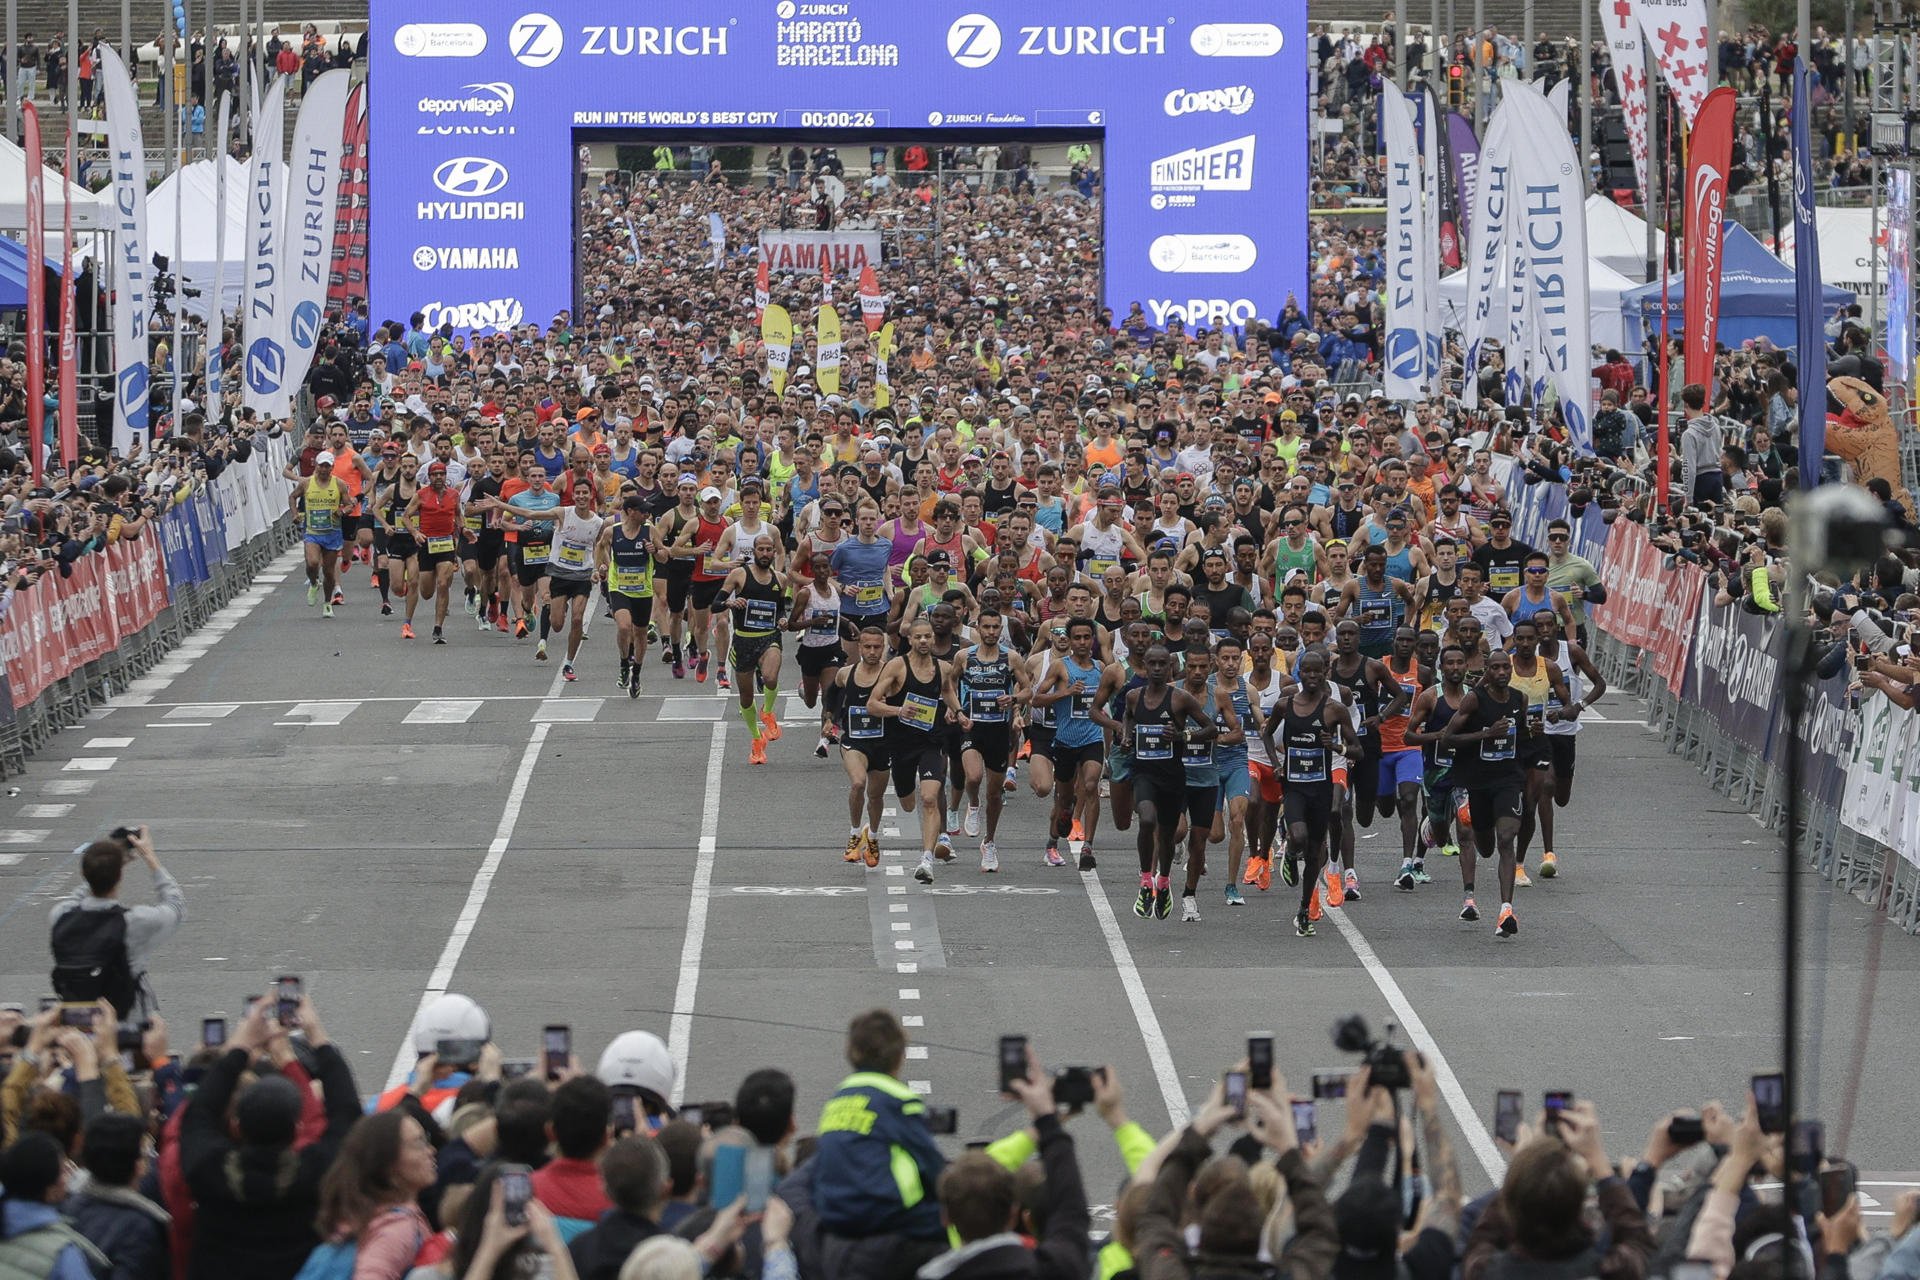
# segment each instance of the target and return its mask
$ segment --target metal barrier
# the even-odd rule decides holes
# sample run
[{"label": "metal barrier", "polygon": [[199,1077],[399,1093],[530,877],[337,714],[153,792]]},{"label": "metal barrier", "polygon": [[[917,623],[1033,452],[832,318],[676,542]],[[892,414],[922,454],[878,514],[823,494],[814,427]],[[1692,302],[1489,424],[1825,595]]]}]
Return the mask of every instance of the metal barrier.
[{"label": "metal barrier", "polygon": [[16,710],[11,720],[0,726],[0,778],[23,773],[29,758],[49,744],[57,732],[80,723],[89,713],[142,676],[245,589],[264,568],[299,539],[292,515],[283,512],[263,533],[231,550],[229,561],[216,567],[207,582],[168,584],[169,602],[149,625],[122,642],[115,650],[53,682],[34,700]]},{"label": "metal barrier", "polygon": [[[1701,770],[1714,790],[1740,804],[1770,831],[1780,832],[1785,813],[1784,772],[1728,734],[1700,707],[1674,696],[1663,679],[1642,664],[1644,653],[1594,628],[1589,651],[1611,686],[1641,699],[1646,707],[1646,723],[1671,753],[1682,756]],[[1808,865],[1837,887],[1885,913],[1908,934],[1920,933],[1920,869],[1892,850],[1843,826],[1838,810],[1802,792],[1800,844]]]}]

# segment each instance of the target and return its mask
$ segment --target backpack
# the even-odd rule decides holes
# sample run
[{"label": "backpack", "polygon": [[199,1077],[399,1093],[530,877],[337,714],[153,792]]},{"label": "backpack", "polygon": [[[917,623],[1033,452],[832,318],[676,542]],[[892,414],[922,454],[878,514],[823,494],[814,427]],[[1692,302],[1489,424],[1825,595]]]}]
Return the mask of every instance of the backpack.
[{"label": "backpack", "polygon": [[326,1242],[316,1246],[293,1280],[352,1280],[357,1260],[358,1241],[350,1239],[338,1242]]},{"label": "backpack", "polygon": [[126,946],[126,908],[117,905],[107,909],[76,909],[66,912],[52,924],[50,941],[54,964],[50,977],[55,993],[66,1002],[91,1002],[104,997],[112,1004],[118,1018],[125,1022],[137,1004],[139,991]]}]

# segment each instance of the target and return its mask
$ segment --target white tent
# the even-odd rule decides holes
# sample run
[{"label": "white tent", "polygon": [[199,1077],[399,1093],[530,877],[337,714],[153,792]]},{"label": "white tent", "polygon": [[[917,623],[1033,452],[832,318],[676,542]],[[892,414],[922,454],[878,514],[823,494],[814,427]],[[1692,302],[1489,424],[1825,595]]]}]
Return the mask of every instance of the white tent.
[{"label": "white tent", "polygon": [[[1888,268],[1885,239],[1888,232],[1888,219],[1883,212],[1880,221],[1880,244],[1874,245],[1873,209],[1868,208],[1817,207],[1816,218],[1822,283],[1852,291],[1864,301],[1870,296],[1885,296]],[[1783,229],[1781,259],[1791,265],[1794,261],[1795,225],[1790,219]],[[1878,261],[1878,290],[1872,289],[1875,257]]]},{"label": "white tent", "polygon": [[[148,194],[148,237],[154,252],[173,259],[174,251],[176,183],[181,183],[181,240],[178,263],[171,264],[180,285],[201,291],[201,297],[182,297],[182,304],[188,313],[204,318],[207,306],[205,299],[213,279],[216,250],[216,206],[213,161],[201,159],[168,176]],[[242,291],[247,232],[245,216],[248,164],[227,156],[226,255],[222,285],[229,315],[238,310]]]},{"label": "white tent", "polygon": [[[0,135],[0,230],[24,231],[26,224],[26,158],[23,148]],[[75,184],[73,226],[76,231],[109,230],[112,224],[111,208],[107,198],[87,191]],[[53,169],[45,167],[43,185],[46,221],[56,253],[64,206],[62,174]]]},{"label": "white tent", "polygon": [[[1625,350],[1626,328],[1621,309],[1621,294],[1636,284],[1596,258],[1589,261],[1588,280],[1589,286],[1590,342],[1601,347]],[[1469,273],[1463,270],[1444,277],[1439,282],[1442,324],[1449,329],[1464,330]],[[1496,296],[1505,297],[1508,275],[1503,261],[1495,286]]]},{"label": "white tent", "polygon": [[[1635,283],[1646,282],[1647,252],[1647,221],[1597,192],[1585,201],[1588,257],[1605,265]],[[1664,249],[1664,234],[1655,232],[1656,255]]]}]

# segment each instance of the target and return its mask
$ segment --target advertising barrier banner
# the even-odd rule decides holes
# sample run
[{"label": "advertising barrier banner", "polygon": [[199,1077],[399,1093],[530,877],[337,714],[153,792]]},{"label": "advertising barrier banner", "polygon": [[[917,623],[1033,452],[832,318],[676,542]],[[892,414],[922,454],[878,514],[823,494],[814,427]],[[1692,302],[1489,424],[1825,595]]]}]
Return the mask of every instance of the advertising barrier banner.
[{"label": "advertising barrier banner", "polygon": [[867,268],[881,263],[881,234],[876,231],[769,231],[760,232],[759,244],[761,257],[772,272],[797,272],[818,274],[826,264],[839,275],[857,277]]},{"label": "advertising barrier banner", "polygon": [[152,622],[167,601],[167,590],[158,539],[144,538],[118,544],[74,562],[72,576],[49,573],[16,597],[0,627],[0,646],[15,707],[25,706],[57,680],[112,651],[125,638]]},{"label": "advertising barrier banner", "polygon": [[1711,602],[1712,588],[1702,581],[1696,589],[1700,602],[1691,658],[1693,699],[1728,734],[1756,753],[1770,758],[1781,699],[1783,646],[1774,643],[1783,630],[1774,616],[1751,613],[1739,607],[1715,608]]},{"label": "advertising barrier banner", "polygon": [[1704,573],[1695,565],[1683,562],[1670,571],[1663,570],[1663,553],[1653,546],[1642,525],[1622,521],[1610,533],[1601,570],[1608,601],[1592,609],[1593,622],[1623,643],[1646,651],[1651,667],[1678,697],[1685,685],[1695,620],[1704,587]]},{"label": "advertising barrier banner", "polygon": [[1846,757],[1845,786],[1840,818],[1844,826],[1897,851],[1907,862],[1920,865],[1920,749],[1920,715],[1899,707],[1877,692],[1862,699],[1851,747]]}]

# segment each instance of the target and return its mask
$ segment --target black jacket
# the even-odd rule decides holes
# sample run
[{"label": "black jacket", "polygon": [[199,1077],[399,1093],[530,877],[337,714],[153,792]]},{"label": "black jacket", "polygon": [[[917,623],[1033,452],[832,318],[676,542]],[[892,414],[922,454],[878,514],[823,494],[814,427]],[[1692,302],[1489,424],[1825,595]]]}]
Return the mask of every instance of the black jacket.
[{"label": "black jacket", "polygon": [[627,1258],[639,1244],[664,1231],[653,1221],[614,1207],[603,1213],[594,1226],[574,1239],[568,1246],[579,1280],[616,1280]]},{"label": "black jacket", "polygon": [[171,1275],[168,1242],[171,1217],[159,1205],[131,1190],[90,1184],[86,1192],[68,1201],[62,1209],[77,1230],[113,1262],[106,1280],[164,1280]]},{"label": "black jacket", "polygon": [[350,1067],[330,1043],[314,1051],[315,1073],[322,1086],[327,1126],[320,1140],[302,1149],[242,1146],[228,1136],[226,1113],[238,1078],[249,1062],[245,1050],[232,1049],[208,1068],[182,1119],[181,1168],[198,1208],[186,1280],[226,1280],[241,1275],[253,1280],[292,1280],[319,1241],[314,1226],[321,1181],[348,1129],[360,1118],[361,1108]]},{"label": "black jacket", "polygon": [[1045,1231],[1031,1250],[1012,1232],[981,1239],[932,1260],[918,1271],[919,1280],[1084,1280],[1090,1269],[1089,1210],[1071,1138],[1054,1115],[1046,1115],[1036,1121],[1046,1200]]}]

